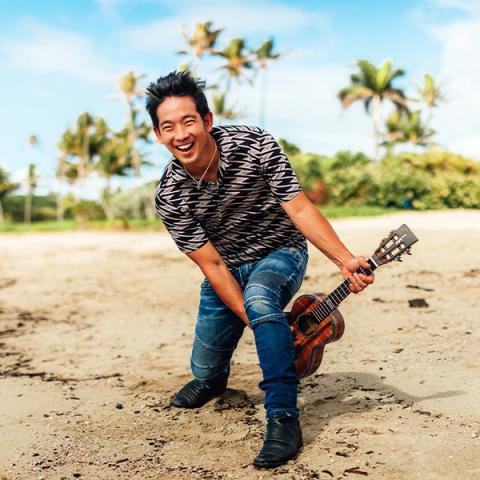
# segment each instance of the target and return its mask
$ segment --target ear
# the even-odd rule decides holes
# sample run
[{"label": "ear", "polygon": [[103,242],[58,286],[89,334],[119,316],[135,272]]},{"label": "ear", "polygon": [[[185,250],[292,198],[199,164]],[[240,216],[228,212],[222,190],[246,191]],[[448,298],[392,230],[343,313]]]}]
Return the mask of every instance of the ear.
[{"label": "ear", "polygon": [[160,143],[163,144],[164,144],[164,141],[161,135],[159,130],[158,129],[154,127],[153,129],[155,136]]},{"label": "ear", "polygon": [[206,130],[210,133],[213,127],[213,114],[210,110],[204,117],[203,119]]}]

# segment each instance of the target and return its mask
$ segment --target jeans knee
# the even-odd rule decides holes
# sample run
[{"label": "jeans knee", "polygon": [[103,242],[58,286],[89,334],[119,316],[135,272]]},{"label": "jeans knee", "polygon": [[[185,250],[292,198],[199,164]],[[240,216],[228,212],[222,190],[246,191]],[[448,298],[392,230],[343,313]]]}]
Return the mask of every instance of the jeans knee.
[{"label": "jeans knee", "polygon": [[190,363],[193,376],[200,380],[209,380],[218,377],[228,375],[230,363],[230,360],[233,350],[229,349],[216,349],[204,343],[200,338],[196,337],[194,341]]},{"label": "jeans knee", "polygon": [[282,310],[279,305],[278,298],[278,293],[263,285],[252,284],[245,289],[244,296],[244,306],[248,317],[251,322],[267,315],[276,314],[281,314]]}]

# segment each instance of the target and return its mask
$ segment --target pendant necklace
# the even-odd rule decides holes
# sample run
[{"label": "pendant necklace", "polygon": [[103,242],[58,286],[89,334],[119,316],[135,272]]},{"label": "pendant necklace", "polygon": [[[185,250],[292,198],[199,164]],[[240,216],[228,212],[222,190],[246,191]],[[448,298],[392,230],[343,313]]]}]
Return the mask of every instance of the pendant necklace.
[{"label": "pendant necklace", "polygon": [[214,159],[217,152],[217,145],[215,141],[214,140],[215,147],[214,152],[204,172],[200,178],[201,179],[196,179],[189,171],[185,166],[184,168],[185,170],[190,177],[194,182],[196,185],[197,190],[200,190],[201,183],[212,163]]}]

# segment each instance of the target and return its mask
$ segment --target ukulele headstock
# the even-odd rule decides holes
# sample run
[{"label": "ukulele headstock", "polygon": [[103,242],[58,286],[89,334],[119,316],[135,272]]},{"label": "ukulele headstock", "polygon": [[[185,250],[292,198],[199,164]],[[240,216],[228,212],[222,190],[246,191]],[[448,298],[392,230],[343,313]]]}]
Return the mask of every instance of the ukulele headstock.
[{"label": "ukulele headstock", "polygon": [[407,225],[403,224],[397,229],[390,232],[388,236],[382,240],[379,246],[372,257],[372,260],[378,265],[384,265],[393,261],[402,261],[400,257],[404,254],[411,254],[410,249],[411,246],[418,241],[418,239],[409,228]]}]

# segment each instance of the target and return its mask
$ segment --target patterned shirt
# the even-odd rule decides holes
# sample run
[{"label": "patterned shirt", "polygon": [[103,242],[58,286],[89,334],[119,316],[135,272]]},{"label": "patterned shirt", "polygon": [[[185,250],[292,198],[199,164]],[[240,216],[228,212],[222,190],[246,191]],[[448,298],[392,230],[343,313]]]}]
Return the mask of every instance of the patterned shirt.
[{"label": "patterned shirt", "polygon": [[199,188],[177,159],[173,158],[167,167],[157,187],[155,199],[156,210],[180,251],[187,253],[195,251],[210,241],[231,269],[247,262],[258,261],[273,250],[284,247],[299,246],[306,248],[306,240],[292,223],[280,204],[294,198],[301,190],[296,177],[285,154],[271,135],[258,127],[236,126],[213,127],[211,132],[220,152],[219,168],[216,182],[202,181]]}]

